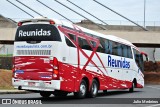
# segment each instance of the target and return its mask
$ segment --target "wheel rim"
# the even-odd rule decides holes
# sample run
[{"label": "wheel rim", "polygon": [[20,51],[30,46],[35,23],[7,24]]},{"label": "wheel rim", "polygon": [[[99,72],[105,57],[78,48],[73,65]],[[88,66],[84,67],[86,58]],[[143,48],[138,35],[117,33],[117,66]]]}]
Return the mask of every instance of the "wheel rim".
[{"label": "wheel rim", "polygon": [[86,88],[85,84],[81,84],[80,89],[81,94],[84,96],[86,92]]},{"label": "wheel rim", "polygon": [[96,95],[97,91],[97,85],[94,83],[93,82],[92,89],[93,95]]}]

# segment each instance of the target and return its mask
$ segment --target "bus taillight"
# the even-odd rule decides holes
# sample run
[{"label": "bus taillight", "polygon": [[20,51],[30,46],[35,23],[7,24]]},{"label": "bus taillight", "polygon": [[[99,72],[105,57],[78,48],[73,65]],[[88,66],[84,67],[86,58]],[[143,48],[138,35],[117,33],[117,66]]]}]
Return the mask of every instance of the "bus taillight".
[{"label": "bus taillight", "polygon": [[50,24],[54,25],[56,23],[52,20],[48,21],[50,22]]},{"label": "bus taillight", "polygon": [[22,22],[18,22],[18,26],[22,26]]},{"label": "bus taillight", "polygon": [[54,56],[53,63],[53,79],[59,79],[59,72],[58,59],[55,57]]}]

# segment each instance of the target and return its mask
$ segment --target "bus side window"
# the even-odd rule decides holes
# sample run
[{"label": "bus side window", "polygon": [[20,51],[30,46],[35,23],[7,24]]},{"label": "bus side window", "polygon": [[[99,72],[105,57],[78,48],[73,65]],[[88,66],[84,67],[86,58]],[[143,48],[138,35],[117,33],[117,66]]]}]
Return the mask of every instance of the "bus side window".
[{"label": "bus side window", "polygon": [[128,58],[133,58],[131,48],[130,46],[127,46]]},{"label": "bus side window", "polygon": [[79,45],[82,49],[88,50],[92,50],[91,46],[88,44],[87,40],[86,40],[82,38],[78,37],[78,41]]},{"label": "bus side window", "polygon": [[106,54],[110,54],[110,47],[109,40],[106,39],[105,42],[105,52]]},{"label": "bus side window", "polygon": [[118,55],[118,48],[117,50],[118,46],[118,43],[116,42],[112,42],[112,54],[114,55]]},{"label": "bus side window", "polygon": [[103,38],[98,38],[100,42],[100,43],[97,49],[97,52],[104,53],[105,53],[105,43]]},{"label": "bus side window", "polygon": [[66,37],[65,36],[66,44],[70,47],[75,47],[75,45]]},{"label": "bus side window", "polygon": [[122,56],[122,44],[118,43],[117,50],[118,48],[117,52],[118,50],[118,56]]},{"label": "bus side window", "polygon": [[91,44],[94,49],[96,46],[96,42],[92,41],[90,41]]},{"label": "bus side window", "polygon": [[113,52],[112,47],[112,41],[109,41],[109,51],[110,49],[109,54],[112,54],[112,50]]},{"label": "bus side window", "polygon": [[123,51],[122,52],[122,56],[127,58],[127,52],[128,54],[127,50],[127,46],[126,45],[122,45]]},{"label": "bus side window", "polygon": [[76,41],[76,36],[72,34],[68,34],[70,38],[71,39],[75,41]]}]

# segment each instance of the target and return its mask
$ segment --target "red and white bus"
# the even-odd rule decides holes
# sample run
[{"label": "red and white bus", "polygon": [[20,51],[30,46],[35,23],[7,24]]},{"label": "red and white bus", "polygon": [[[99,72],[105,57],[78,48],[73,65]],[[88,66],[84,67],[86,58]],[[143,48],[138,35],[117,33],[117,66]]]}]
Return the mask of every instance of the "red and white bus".
[{"label": "red and white bus", "polygon": [[63,22],[55,19],[41,18],[36,18],[32,19],[19,21],[17,31],[15,36],[14,49],[13,74],[12,82],[14,87],[20,90],[26,90],[40,93],[41,97],[48,97],[52,94],[55,96],[67,96],[68,93],[72,93],[79,98],[83,98],[87,96],[96,97],[98,90],[103,90],[106,94],[107,90],[118,89],[129,89],[129,91],[133,92],[135,88],[144,88],[143,61],[143,55],[148,56],[143,52],[141,52],[138,48],[128,41],[115,36],[109,35],[104,35],[82,27],[73,24],[68,22]]}]

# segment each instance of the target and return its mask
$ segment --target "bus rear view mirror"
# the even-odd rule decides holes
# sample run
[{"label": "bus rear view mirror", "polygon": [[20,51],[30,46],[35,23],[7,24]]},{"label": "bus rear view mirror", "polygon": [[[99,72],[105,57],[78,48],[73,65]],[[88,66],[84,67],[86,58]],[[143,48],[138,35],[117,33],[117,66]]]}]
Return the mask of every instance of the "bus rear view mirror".
[{"label": "bus rear view mirror", "polygon": [[145,56],[147,62],[148,61],[149,61],[148,55],[144,52],[141,52],[141,54]]}]

